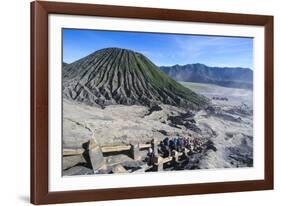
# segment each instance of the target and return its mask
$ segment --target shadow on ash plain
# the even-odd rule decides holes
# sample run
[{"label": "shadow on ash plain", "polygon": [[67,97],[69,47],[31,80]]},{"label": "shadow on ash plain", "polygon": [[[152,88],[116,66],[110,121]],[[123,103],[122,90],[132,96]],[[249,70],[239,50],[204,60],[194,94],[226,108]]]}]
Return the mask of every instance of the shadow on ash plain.
[{"label": "shadow on ash plain", "polygon": [[[158,105],[158,107],[149,111],[149,107],[134,105],[130,106],[122,105],[110,105],[103,108],[96,106],[89,106],[63,99],[63,148],[81,148],[81,145],[93,138],[97,145],[101,147],[133,144],[140,143],[142,144],[149,143],[153,140],[159,143],[165,139],[186,138],[192,142],[196,139],[200,142],[200,149],[195,151],[195,146],[184,152],[185,158],[181,160],[179,157],[174,163],[168,162],[161,166],[163,170],[204,169],[208,169],[246,167],[253,167],[253,130],[252,91],[250,90],[227,88],[208,84],[184,83],[183,84],[196,92],[204,95],[212,99],[212,106],[198,111],[188,111],[181,108],[163,104]],[[63,156],[63,175],[80,175],[102,173],[114,173],[156,171],[160,170],[148,167],[147,156],[147,150],[139,150],[141,158],[137,160],[133,159],[128,152],[104,153],[101,169],[97,172],[92,169],[90,159],[87,160],[87,154]],[[161,153],[161,147],[158,145],[157,153]],[[216,97],[226,97],[227,101]],[[173,161],[176,155],[173,152],[172,157]]]}]

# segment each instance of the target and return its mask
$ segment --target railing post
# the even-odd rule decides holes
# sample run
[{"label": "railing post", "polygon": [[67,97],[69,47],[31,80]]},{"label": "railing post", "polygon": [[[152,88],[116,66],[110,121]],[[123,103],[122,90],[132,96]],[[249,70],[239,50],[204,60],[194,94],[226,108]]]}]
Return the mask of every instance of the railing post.
[{"label": "railing post", "polygon": [[151,143],[152,149],[154,153],[155,156],[158,156],[158,146],[155,140],[156,139],[152,139]]},{"label": "railing post", "polygon": [[131,144],[131,148],[130,151],[131,155],[134,160],[141,160],[140,148],[140,144],[138,143],[134,144]]},{"label": "railing post", "polygon": [[96,171],[97,171],[102,168],[106,166],[102,151],[101,149],[95,141],[94,139],[91,139],[89,143],[88,151],[92,167],[93,170]]},{"label": "railing post", "polygon": [[163,171],[163,158],[160,156],[155,156],[154,165],[154,166],[157,172],[158,171]]}]

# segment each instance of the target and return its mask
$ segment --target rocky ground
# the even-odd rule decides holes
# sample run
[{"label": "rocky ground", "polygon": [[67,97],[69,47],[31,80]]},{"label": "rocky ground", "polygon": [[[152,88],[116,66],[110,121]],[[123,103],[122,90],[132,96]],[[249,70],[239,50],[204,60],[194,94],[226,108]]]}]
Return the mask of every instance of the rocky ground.
[{"label": "rocky ground", "polygon": [[[215,85],[184,82],[186,83],[181,83],[196,92],[206,96],[212,100],[212,108],[198,112],[195,118],[200,127],[209,128],[216,133],[210,136],[210,138],[214,143],[217,149],[217,152],[209,151],[208,153],[200,162],[200,168],[245,167],[249,167],[253,166],[253,90],[233,88],[228,88]],[[228,101],[216,100],[213,99],[224,99],[225,97]]]},{"label": "rocky ground", "polygon": [[[149,108],[144,106],[109,105],[104,108],[97,106],[88,106],[84,104],[76,103],[66,100],[63,103],[63,148],[81,148],[81,145],[93,137],[99,146],[127,144],[138,142],[142,143],[149,142],[154,138],[158,143],[166,137],[187,137],[201,139],[210,143],[212,147],[207,147],[199,153],[190,155],[188,162],[182,164],[177,168],[168,168],[165,170],[223,168],[240,167],[249,167],[253,166],[253,126],[252,109],[248,102],[244,101],[246,96],[242,91],[248,94],[248,90],[242,90],[237,89],[231,93],[227,92],[229,101],[212,100],[212,106],[200,111],[190,111],[172,106],[163,104]],[[146,155],[147,151],[142,151],[143,159],[139,161],[135,161],[126,154],[105,155],[105,164],[108,166],[104,173],[132,172],[143,167],[147,163],[143,162]],[[63,175],[89,174],[93,173],[83,156],[67,156],[63,158],[64,168]],[[219,96],[216,90],[212,90],[208,94],[210,99],[214,95]],[[221,97],[225,95],[223,88],[220,88],[221,92]],[[193,89],[200,93],[197,84]]]}]

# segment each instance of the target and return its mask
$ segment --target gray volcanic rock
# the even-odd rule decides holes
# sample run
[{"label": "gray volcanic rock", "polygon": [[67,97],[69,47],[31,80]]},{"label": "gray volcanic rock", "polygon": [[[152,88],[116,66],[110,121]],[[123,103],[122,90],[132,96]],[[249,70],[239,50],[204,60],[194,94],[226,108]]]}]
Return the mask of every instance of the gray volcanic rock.
[{"label": "gray volcanic rock", "polygon": [[91,105],[98,105],[102,106],[114,104],[133,105],[142,105],[151,107],[157,104],[161,103],[193,109],[199,109],[205,107],[208,103],[208,99],[203,96],[196,93],[178,83],[163,72],[145,56],[139,53],[129,50],[117,48],[107,48],[95,52],[73,63],[67,65],[63,67],[63,94],[64,98],[73,100]]},{"label": "gray volcanic rock", "polygon": [[198,64],[177,65],[171,66],[161,66],[160,69],[172,78],[178,81],[205,83],[215,84],[226,87],[239,88],[252,89],[253,85],[253,72],[250,68],[230,67],[210,67],[203,64],[196,63]]}]

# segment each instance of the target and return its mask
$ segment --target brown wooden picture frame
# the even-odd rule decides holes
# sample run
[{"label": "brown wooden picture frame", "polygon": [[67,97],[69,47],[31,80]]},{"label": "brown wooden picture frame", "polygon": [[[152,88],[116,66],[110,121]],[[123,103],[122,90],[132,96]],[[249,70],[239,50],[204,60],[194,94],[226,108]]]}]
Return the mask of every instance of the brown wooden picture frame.
[{"label": "brown wooden picture frame", "polygon": [[[243,191],[274,189],[273,188],[274,181],[273,176],[273,90],[273,17],[271,16],[240,14],[177,10],[149,8],[145,8],[84,4],[35,1],[31,3],[31,203],[36,204],[63,203],[73,202],[124,199],[184,195]],[[82,190],[71,191],[49,192],[48,187],[48,120],[48,23],[48,14],[83,15],[94,16],[159,20],[180,21],[231,24],[264,26],[265,30],[265,49],[264,53],[265,61],[265,75],[264,79],[265,93],[265,118],[264,122],[265,126],[264,165],[265,165],[264,172],[265,176],[264,180],[239,181],[191,184],[140,187],[126,188],[104,189]]]}]

